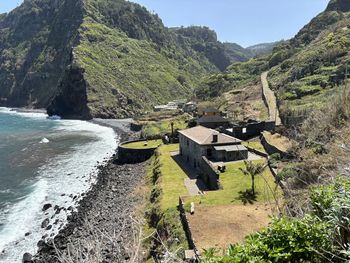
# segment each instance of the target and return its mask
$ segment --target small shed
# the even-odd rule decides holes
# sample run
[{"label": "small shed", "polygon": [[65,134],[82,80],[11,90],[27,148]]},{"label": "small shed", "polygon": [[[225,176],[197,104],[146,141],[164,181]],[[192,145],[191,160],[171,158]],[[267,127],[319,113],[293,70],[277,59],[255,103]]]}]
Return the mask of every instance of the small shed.
[{"label": "small shed", "polygon": [[197,124],[204,127],[214,129],[221,127],[223,127],[225,128],[229,126],[229,121],[221,116],[219,115],[205,115],[203,116],[197,120]]},{"label": "small shed", "polygon": [[238,145],[234,145],[216,146],[214,147],[215,151],[214,150],[215,155],[215,159],[218,161],[224,161],[222,162],[233,161],[244,160],[248,159],[248,149],[244,146],[240,144]]}]

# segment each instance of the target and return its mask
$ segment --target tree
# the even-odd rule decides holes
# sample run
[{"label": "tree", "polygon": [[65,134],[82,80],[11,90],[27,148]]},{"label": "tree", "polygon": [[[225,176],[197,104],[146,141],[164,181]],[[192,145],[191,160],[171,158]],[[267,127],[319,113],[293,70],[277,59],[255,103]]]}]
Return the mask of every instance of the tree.
[{"label": "tree", "polygon": [[261,174],[264,170],[266,166],[266,164],[264,163],[254,163],[251,161],[244,161],[245,167],[245,169],[241,168],[240,169],[243,173],[243,174],[251,177],[252,183],[252,195],[255,195],[255,177]]}]

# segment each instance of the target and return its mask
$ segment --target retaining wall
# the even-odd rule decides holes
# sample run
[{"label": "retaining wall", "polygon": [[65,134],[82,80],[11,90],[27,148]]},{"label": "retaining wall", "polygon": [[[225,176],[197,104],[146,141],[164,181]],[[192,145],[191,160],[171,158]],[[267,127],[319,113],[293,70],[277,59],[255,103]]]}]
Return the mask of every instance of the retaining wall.
[{"label": "retaining wall", "polygon": [[189,246],[189,248],[193,250],[195,254],[195,262],[200,262],[200,255],[198,250],[193,239],[191,229],[187,218],[185,209],[184,208],[184,203],[181,197],[179,197],[179,208],[181,221],[183,226]]},{"label": "retaining wall", "polygon": [[249,151],[257,155],[267,158],[269,155],[266,153],[255,149],[248,146],[245,146],[248,150]]},{"label": "retaining wall", "polygon": [[212,166],[207,158],[203,156],[201,160],[200,167],[201,171],[201,175],[200,175],[205,184],[209,187],[210,190],[218,190],[219,188],[219,174],[216,170],[215,167]]},{"label": "retaining wall", "polygon": [[119,145],[118,150],[118,158],[119,162],[124,163],[131,164],[140,163],[145,161],[151,158],[154,154],[157,147],[144,149],[145,148],[128,148],[123,145],[130,143],[135,142],[145,141],[143,140],[135,140],[133,141],[128,141],[123,143]]},{"label": "retaining wall", "polygon": [[269,144],[265,137],[262,134],[261,138],[261,142],[265,149],[268,154],[271,155],[277,153],[279,153],[282,159],[283,158],[288,158],[291,156],[288,153],[280,150],[278,148],[271,144]]}]

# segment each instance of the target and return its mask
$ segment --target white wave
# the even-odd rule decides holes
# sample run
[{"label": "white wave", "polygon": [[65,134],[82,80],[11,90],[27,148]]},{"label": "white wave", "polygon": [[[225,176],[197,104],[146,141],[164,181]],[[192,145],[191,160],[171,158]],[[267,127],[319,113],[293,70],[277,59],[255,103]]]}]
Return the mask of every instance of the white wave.
[{"label": "white wave", "polygon": [[[26,251],[33,254],[37,251],[36,245],[43,234],[53,235],[57,234],[61,225],[66,223],[67,213],[63,211],[50,220],[50,224],[54,227],[48,231],[41,229],[41,222],[46,218],[51,218],[55,212],[52,208],[48,210],[46,215],[40,210],[45,203],[67,208],[80,199],[78,198],[74,200],[68,196],[79,196],[88,190],[96,179],[97,171],[96,165],[111,157],[115,152],[117,146],[116,135],[112,129],[104,127],[86,121],[60,120],[58,126],[54,128],[57,134],[63,133],[87,133],[98,138],[92,142],[77,146],[69,153],[63,154],[56,157],[47,164],[39,168],[40,179],[35,185],[35,190],[26,198],[11,208],[4,227],[0,234],[0,262],[21,262],[22,256]],[[31,235],[24,237],[25,233],[31,231]],[[56,225],[52,225],[55,220],[60,222]],[[3,248],[5,253],[1,255]]]},{"label": "white wave", "polygon": [[47,118],[48,115],[46,113],[38,112],[22,112],[15,109],[8,108],[4,107],[0,107],[0,112],[8,114],[17,115],[22,117],[33,118],[41,118],[39,119]]},{"label": "white wave", "polygon": [[43,138],[39,143],[42,144],[46,144],[50,142],[47,138]]},{"label": "white wave", "polygon": [[[11,261],[11,258],[4,257],[7,252],[8,248],[15,248],[19,251],[23,250],[27,246],[29,245],[27,240],[24,238],[24,234],[32,230],[32,226],[34,221],[38,220],[38,215],[43,203],[44,202],[48,187],[46,180],[41,180],[33,186],[34,189],[30,195],[26,198],[10,208],[8,208],[9,212],[4,225],[5,225],[3,229],[0,233],[0,262],[17,262],[15,261]],[[33,237],[36,239],[40,238],[40,233],[33,233]],[[5,255],[1,255],[1,251],[5,250]],[[30,246],[34,246],[31,243]]]}]

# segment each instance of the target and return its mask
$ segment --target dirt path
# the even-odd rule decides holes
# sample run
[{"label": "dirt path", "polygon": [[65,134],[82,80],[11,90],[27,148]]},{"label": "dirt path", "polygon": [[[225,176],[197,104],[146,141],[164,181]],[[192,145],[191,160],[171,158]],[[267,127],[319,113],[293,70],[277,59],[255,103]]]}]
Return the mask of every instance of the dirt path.
[{"label": "dirt path", "polygon": [[269,113],[269,119],[272,120],[276,120],[276,126],[278,126],[282,124],[280,117],[279,112],[277,105],[277,101],[276,97],[274,93],[269,87],[268,80],[267,81],[268,72],[264,72],[261,76],[262,87],[263,91],[263,95],[267,104]]}]

